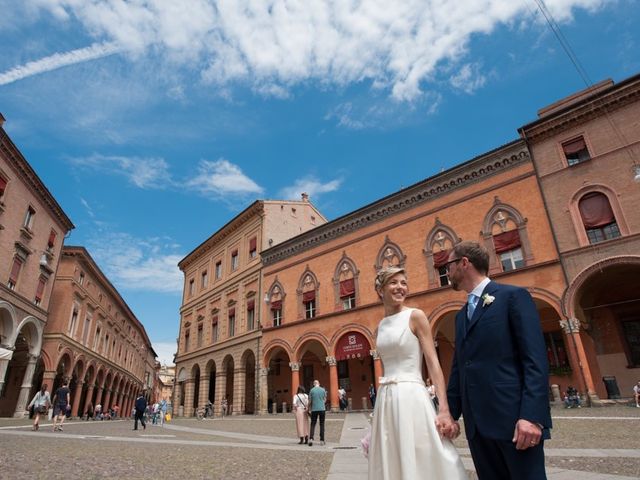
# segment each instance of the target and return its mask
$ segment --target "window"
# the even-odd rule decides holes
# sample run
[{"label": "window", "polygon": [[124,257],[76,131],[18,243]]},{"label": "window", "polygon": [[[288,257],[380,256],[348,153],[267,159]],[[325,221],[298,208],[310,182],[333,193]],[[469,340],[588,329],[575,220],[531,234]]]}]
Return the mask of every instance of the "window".
[{"label": "window", "polygon": [[217,315],[212,318],[212,343],[213,343],[217,342],[219,337],[218,330],[218,317]]},{"label": "window", "polygon": [[189,296],[193,296],[194,292],[194,281],[192,278],[189,282],[189,285],[188,290]]},{"label": "window", "polygon": [[100,343],[100,339],[101,329],[99,325],[96,330],[96,332],[94,342],[94,350],[98,350]]},{"label": "window", "polygon": [[249,299],[247,303],[247,330],[250,331],[254,329],[255,327],[255,302],[253,299]]},{"label": "window", "polygon": [[231,270],[234,271],[238,268],[238,250],[236,249],[231,252]]},{"label": "window", "polygon": [[41,276],[40,278],[39,276],[38,284],[36,290],[34,302],[35,305],[38,306],[40,305],[42,300],[44,291],[46,284],[46,278]]},{"label": "window", "polygon": [[494,245],[496,254],[499,256],[503,271],[510,271],[516,269],[521,268],[525,265],[518,228],[493,236]]},{"label": "window", "polygon": [[316,313],[316,309],[315,290],[314,291],[308,292],[303,293],[303,301],[305,316],[306,319],[310,319],[315,317]]},{"label": "window", "polygon": [[622,322],[623,335],[628,347],[628,358],[629,366],[637,367],[640,366],[640,320],[631,320]]},{"label": "window", "polygon": [[580,137],[562,144],[562,148],[569,167],[591,159],[585,142],[583,137],[581,135]]},{"label": "window", "polygon": [[197,336],[197,346],[199,349],[202,345],[203,333],[203,325],[201,324],[198,325]]},{"label": "window", "polygon": [[7,285],[10,290],[15,290],[20,272],[23,263],[21,259],[17,257],[14,257],[13,264],[10,273],[9,279]]},{"label": "window", "polygon": [[208,281],[208,273],[206,270],[202,272],[201,277],[201,288],[203,289],[207,287]]},{"label": "window", "polygon": [[189,351],[189,343],[190,331],[188,330],[186,330],[184,336],[184,351],[187,352]]},{"label": "window", "polygon": [[217,261],[215,265],[215,277],[216,279],[220,279],[222,276],[222,263],[221,261]]},{"label": "window", "polygon": [[281,325],[282,321],[282,302],[280,301],[273,301],[275,302],[271,302],[271,309],[273,324],[274,327],[277,327]]},{"label": "window", "polygon": [[52,249],[55,245],[55,241],[57,236],[56,232],[52,229],[50,233],[50,235],[47,244],[48,249]]},{"label": "window", "polygon": [[579,203],[579,208],[581,216],[590,244],[594,244],[621,236],[619,228],[607,196],[599,192],[592,192],[583,196]]},{"label": "window", "polygon": [[80,272],[79,279],[79,283],[82,287],[84,284],[85,276],[84,272]]},{"label": "window", "polygon": [[355,308],[356,304],[355,287],[355,282],[353,278],[340,281],[339,285],[340,291],[340,298],[342,305],[343,310],[347,310]]},{"label": "window", "polygon": [[78,316],[78,311],[77,306],[74,306],[73,310],[72,311],[71,320],[69,326],[69,332],[68,332],[73,338],[76,327]]},{"label": "window", "polygon": [[6,187],[8,182],[7,181],[4,177],[0,175],[0,200],[3,197],[6,190]]},{"label": "window", "polygon": [[256,237],[252,237],[249,242],[249,256],[252,260],[253,259],[257,256],[257,239]]},{"label": "window", "polygon": [[25,215],[23,226],[25,228],[28,230],[32,230],[34,219],[35,213],[36,213],[33,207],[29,206]]},{"label": "window", "polygon": [[[450,253],[450,249],[441,250],[433,254],[434,267],[437,273],[438,282],[441,287],[446,286],[450,284],[447,265],[448,259]],[[444,235],[441,231],[437,232],[442,236],[441,237],[444,244]]]},{"label": "window", "polygon": [[228,325],[229,327],[228,332],[228,337],[233,337],[235,334],[235,310],[234,308],[230,308],[228,314]]}]

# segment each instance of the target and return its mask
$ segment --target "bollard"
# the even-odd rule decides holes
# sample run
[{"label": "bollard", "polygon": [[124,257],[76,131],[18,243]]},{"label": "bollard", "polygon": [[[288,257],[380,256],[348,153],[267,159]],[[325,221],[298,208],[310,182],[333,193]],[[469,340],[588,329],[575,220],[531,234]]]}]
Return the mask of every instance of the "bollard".
[{"label": "bollard", "polygon": [[366,411],[367,409],[368,411],[368,398],[366,397],[361,397],[362,401],[362,409]]},{"label": "bollard", "polygon": [[287,413],[287,402],[282,402],[282,414]]},{"label": "bollard", "polygon": [[553,384],[552,383],[551,388],[553,399],[554,402],[561,402],[562,399],[561,398],[559,386],[557,384]]},{"label": "bollard", "polygon": [[347,411],[352,411],[353,409],[353,399],[349,397],[347,400]]}]

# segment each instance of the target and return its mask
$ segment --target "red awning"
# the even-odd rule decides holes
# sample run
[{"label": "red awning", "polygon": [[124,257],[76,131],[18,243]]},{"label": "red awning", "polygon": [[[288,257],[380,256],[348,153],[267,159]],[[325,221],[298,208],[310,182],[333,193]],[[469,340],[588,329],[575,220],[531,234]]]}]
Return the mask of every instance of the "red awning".
[{"label": "red awning", "polygon": [[313,291],[303,292],[303,302],[309,302],[315,300],[315,290],[311,290]]},{"label": "red awning", "polygon": [[518,248],[522,245],[521,244],[518,230],[516,229],[510,231],[499,234],[494,236],[493,239],[496,253],[501,253]]},{"label": "red awning", "polygon": [[252,251],[256,250],[257,248],[257,239],[256,237],[252,237],[250,240],[249,245],[249,250]]},{"label": "red awning", "polygon": [[341,337],[336,346],[336,354],[335,356],[337,360],[344,360],[360,358],[364,358],[370,354],[370,344],[364,335],[358,332],[350,332]]},{"label": "red awning", "polygon": [[448,260],[449,254],[450,253],[448,249],[433,254],[434,266],[437,270],[438,269],[446,264]]},{"label": "red awning", "polygon": [[341,298],[348,297],[354,294],[355,292],[355,283],[353,277],[352,279],[348,279],[340,282],[340,296]]},{"label": "red awning", "polygon": [[255,300],[253,299],[247,301],[247,310],[254,310],[255,308]]},{"label": "red awning", "polygon": [[583,137],[579,137],[579,138],[563,144],[562,147],[566,155],[571,155],[579,152],[587,148]]},{"label": "red awning", "polygon": [[275,301],[271,302],[271,310],[280,310],[282,307],[282,301],[280,300]]},{"label": "red awning", "polygon": [[579,203],[579,209],[585,228],[598,228],[615,222],[615,218],[608,199],[604,194],[598,192],[594,192],[584,196]]}]

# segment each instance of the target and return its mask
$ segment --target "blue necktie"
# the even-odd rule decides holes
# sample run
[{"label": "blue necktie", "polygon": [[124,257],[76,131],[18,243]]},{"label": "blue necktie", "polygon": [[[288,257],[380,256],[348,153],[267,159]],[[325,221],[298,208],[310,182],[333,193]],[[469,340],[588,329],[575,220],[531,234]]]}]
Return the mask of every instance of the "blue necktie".
[{"label": "blue necktie", "polygon": [[472,293],[468,293],[467,312],[467,329],[472,318],[476,307],[476,300],[478,297]]}]

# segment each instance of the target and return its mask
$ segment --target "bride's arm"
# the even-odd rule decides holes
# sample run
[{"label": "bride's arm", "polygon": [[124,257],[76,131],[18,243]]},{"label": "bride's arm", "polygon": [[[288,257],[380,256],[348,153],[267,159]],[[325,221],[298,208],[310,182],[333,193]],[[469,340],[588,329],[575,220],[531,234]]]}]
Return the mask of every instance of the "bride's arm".
[{"label": "bride's arm", "polygon": [[449,434],[454,427],[454,422],[451,416],[448,403],[444,378],[435,347],[430,325],[426,316],[422,310],[413,309],[410,320],[410,328],[419,341],[424,355],[430,377],[435,388],[439,403],[438,416],[436,423],[439,431],[442,435]]}]

